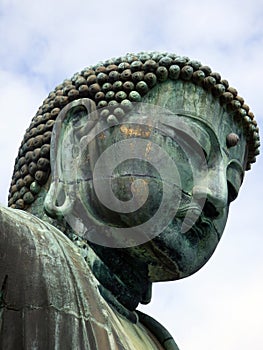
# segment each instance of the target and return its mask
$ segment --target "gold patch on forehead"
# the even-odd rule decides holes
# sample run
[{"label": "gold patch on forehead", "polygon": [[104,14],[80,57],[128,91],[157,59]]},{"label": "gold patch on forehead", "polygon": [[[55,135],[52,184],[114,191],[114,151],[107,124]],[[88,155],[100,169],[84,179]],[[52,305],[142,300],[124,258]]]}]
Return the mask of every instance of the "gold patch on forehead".
[{"label": "gold patch on forehead", "polygon": [[149,128],[146,129],[145,126],[127,127],[126,125],[122,125],[120,128],[120,131],[127,136],[132,137],[130,136],[140,137],[149,138],[149,137],[151,133],[151,129]]}]

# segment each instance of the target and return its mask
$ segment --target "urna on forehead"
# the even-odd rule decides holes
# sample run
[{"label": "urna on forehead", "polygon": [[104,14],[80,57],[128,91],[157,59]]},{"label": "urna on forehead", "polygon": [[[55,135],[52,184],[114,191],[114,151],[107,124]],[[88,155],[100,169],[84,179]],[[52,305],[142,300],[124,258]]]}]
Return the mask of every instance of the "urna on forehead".
[{"label": "urna on forehead", "polygon": [[[50,93],[38,110],[24,136],[15,164],[14,171],[10,188],[8,205],[13,208],[26,209],[33,203],[41,189],[48,179],[50,174],[50,144],[53,126],[60,111],[69,103],[80,98],[89,98],[95,102],[97,109],[101,109],[100,118],[109,119],[113,116],[120,121],[125,120],[125,113],[132,109],[132,102],[142,102],[150,90],[168,80],[176,82],[181,81],[201,87],[213,99],[217,99],[222,107],[236,122],[246,137],[248,149],[248,155],[246,169],[248,171],[259,153],[259,131],[253,114],[243,98],[239,96],[237,90],[229,86],[228,81],[221,78],[220,74],[212,71],[208,66],[204,66],[200,62],[174,54],[153,52],[153,53],[128,54],[124,57],[114,58],[84,69],[59,85]],[[175,88],[181,88],[187,84],[174,84]]]}]

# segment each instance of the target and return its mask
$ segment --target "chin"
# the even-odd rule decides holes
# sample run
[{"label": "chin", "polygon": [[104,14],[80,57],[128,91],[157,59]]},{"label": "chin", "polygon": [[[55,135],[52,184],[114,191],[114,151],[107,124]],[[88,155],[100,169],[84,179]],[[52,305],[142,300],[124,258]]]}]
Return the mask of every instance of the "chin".
[{"label": "chin", "polygon": [[199,270],[210,259],[218,244],[221,235],[213,222],[207,219],[199,219],[197,223],[184,233],[180,231],[181,220],[175,218],[171,224],[159,235],[149,242],[145,244],[145,248],[150,251],[153,258],[152,262],[149,266],[149,276],[152,282],[178,280],[190,276]]}]

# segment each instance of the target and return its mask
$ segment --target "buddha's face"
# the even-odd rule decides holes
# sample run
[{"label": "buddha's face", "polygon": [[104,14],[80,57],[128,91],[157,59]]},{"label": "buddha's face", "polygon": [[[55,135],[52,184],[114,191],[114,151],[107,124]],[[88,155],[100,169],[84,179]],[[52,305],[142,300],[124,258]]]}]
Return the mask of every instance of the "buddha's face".
[{"label": "buddha's face", "polygon": [[[148,263],[151,281],[178,279],[192,274],[205,264],[214,251],[222,235],[228,215],[229,204],[236,198],[243,178],[246,148],[246,143],[242,132],[231,118],[226,119],[226,113],[221,111],[220,106],[214,107],[213,114],[219,108],[217,115],[204,115],[195,110],[189,111],[189,105],[179,109],[168,101],[162,108],[145,106],[131,111],[122,122],[107,128],[100,126],[95,133],[96,137],[90,142],[91,138],[85,135],[81,138],[77,155],[77,166],[74,170],[77,184],[78,199],[70,219],[78,215],[78,222],[75,227],[80,226],[86,237],[94,243],[112,247],[125,248],[135,257]],[[87,230],[83,231],[83,223]]]}]

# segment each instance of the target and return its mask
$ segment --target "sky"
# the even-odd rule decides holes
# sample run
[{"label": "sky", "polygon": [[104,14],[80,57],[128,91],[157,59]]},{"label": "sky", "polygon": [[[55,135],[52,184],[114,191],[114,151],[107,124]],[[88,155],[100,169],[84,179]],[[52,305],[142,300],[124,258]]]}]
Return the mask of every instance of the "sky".
[{"label": "sky", "polygon": [[[89,65],[130,52],[151,51],[163,51],[174,52],[197,60],[217,71],[235,87],[254,113],[261,129],[263,123],[262,92],[261,84],[263,76],[263,4],[261,0],[242,1],[238,0],[190,0],[134,0],[130,2],[119,1],[57,0],[0,0],[0,122],[0,169],[1,173],[0,192],[0,203],[7,205],[7,195],[15,158],[24,133],[36,111],[51,90],[65,79]],[[192,276],[176,282],[161,283],[154,285],[152,303],[139,309],[148,313],[165,326],[173,336],[181,350],[261,350],[263,341],[263,234],[262,205],[263,191],[262,180],[263,164],[262,157],[258,157],[258,161],[246,175],[238,199],[231,205],[229,218],[226,229],[215,253],[206,265],[198,272]]]}]

